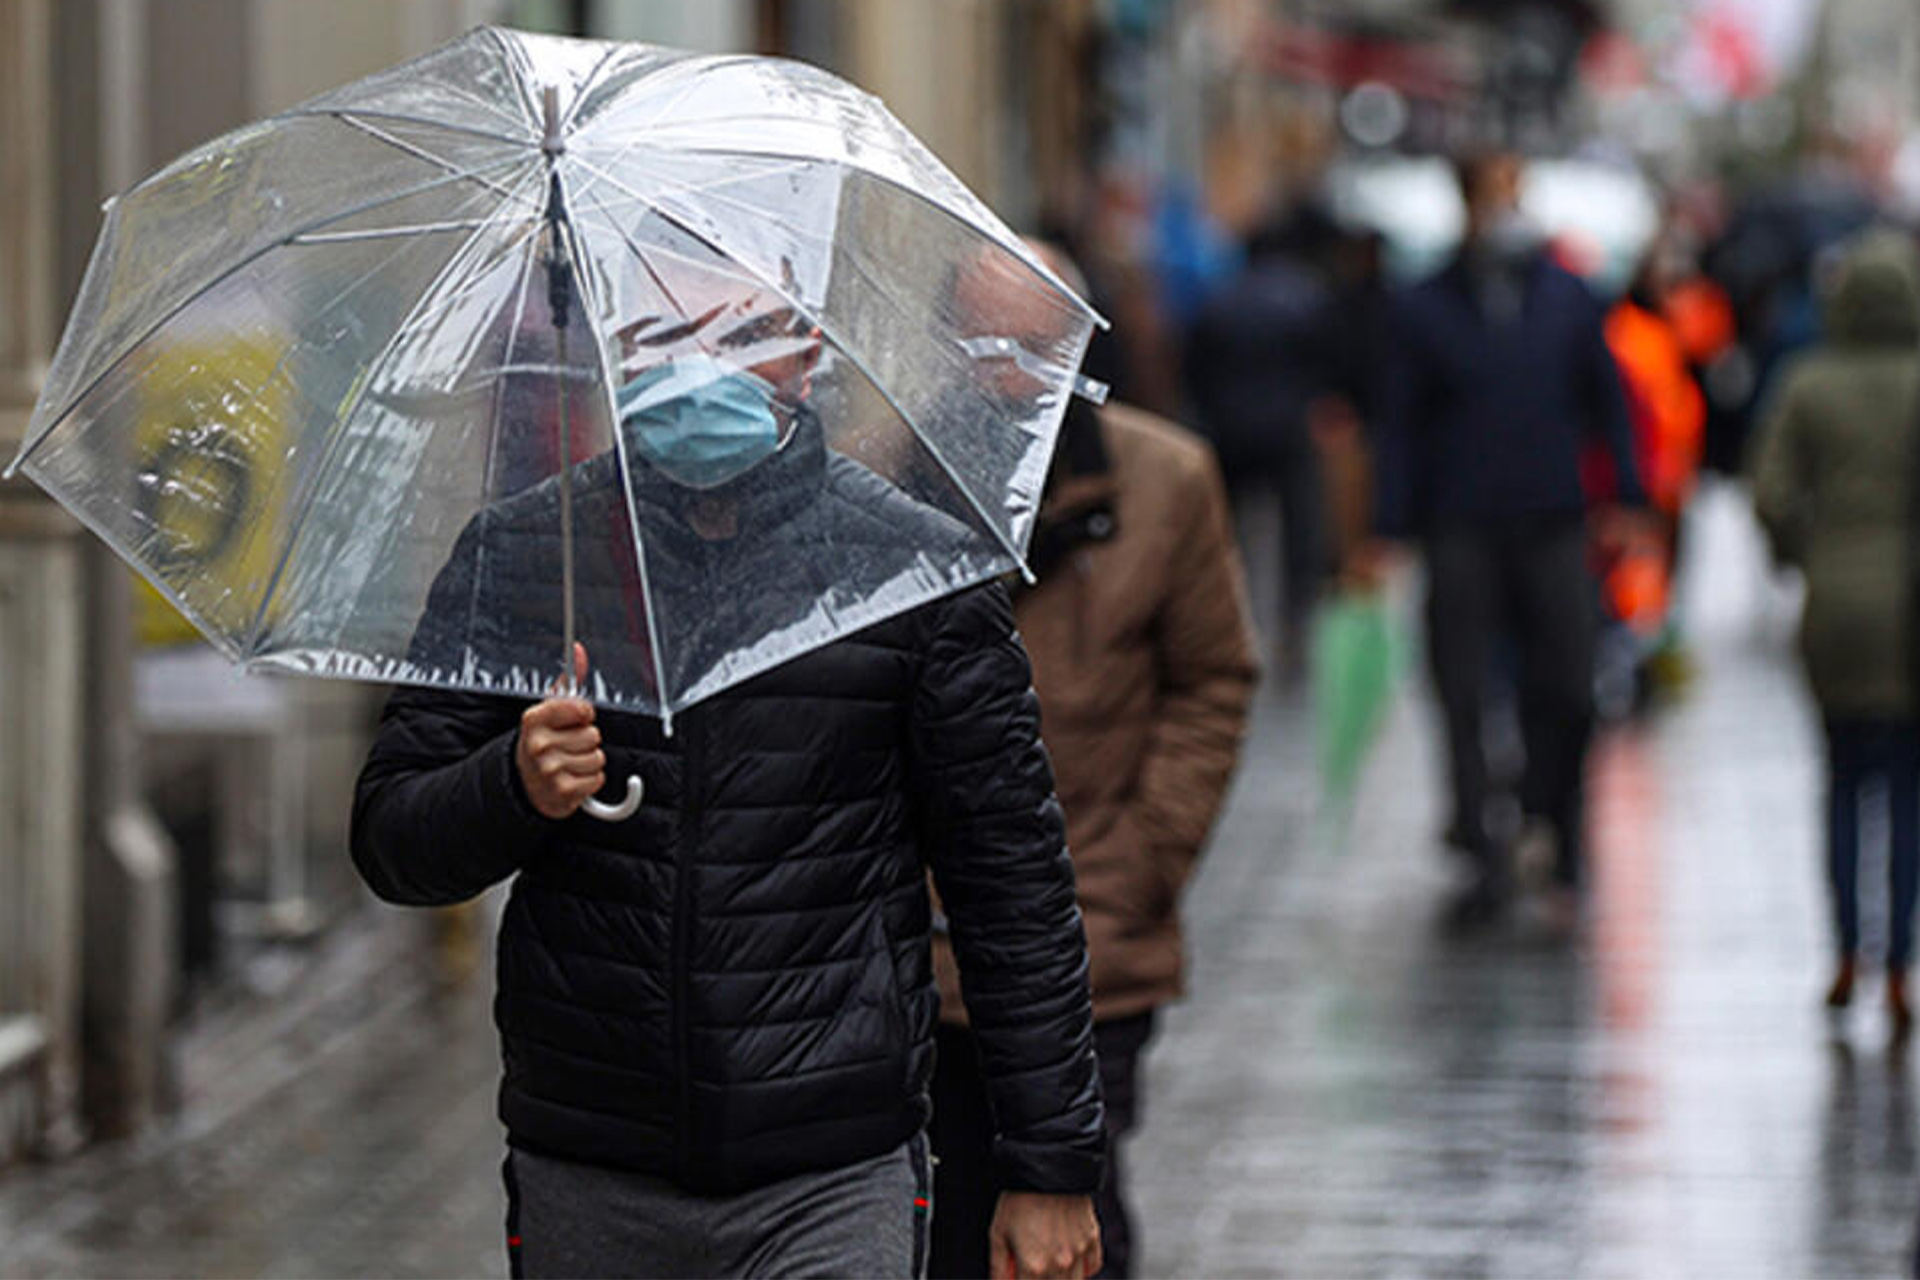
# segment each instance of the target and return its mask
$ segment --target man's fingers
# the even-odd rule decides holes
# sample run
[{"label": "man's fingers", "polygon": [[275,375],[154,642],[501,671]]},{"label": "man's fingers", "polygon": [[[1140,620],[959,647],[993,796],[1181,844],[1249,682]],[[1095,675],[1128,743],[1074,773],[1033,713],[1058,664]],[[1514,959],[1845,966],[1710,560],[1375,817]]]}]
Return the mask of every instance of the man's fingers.
[{"label": "man's fingers", "polygon": [[549,783],[549,793],[557,808],[562,810],[561,816],[570,816],[582,803],[596,794],[605,784],[605,774],[588,775],[566,775]]},{"label": "man's fingers", "polygon": [[555,754],[553,758],[556,764],[555,775],[565,775],[573,777],[588,777],[604,774],[606,760],[603,752],[595,750],[581,754]]},{"label": "man's fingers", "polygon": [[584,757],[600,749],[601,741],[598,730],[591,727],[558,732],[538,725],[521,733],[527,754],[537,763],[542,763],[550,756]]},{"label": "man's fingers", "polygon": [[538,726],[529,737],[529,749],[536,754],[552,752],[576,756],[588,754],[600,748],[602,739],[599,729],[590,725],[562,730]]},{"label": "man's fingers", "polygon": [[990,1259],[989,1272],[990,1280],[1016,1280],[1017,1273],[1014,1264],[1012,1252],[1003,1236],[996,1232],[990,1238]]},{"label": "man's fingers", "polygon": [[561,791],[570,800],[584,801],[594,795],[605,786],[605,776],[603,772],[596,772],[591,774],[581,775],[569,775],[558,784]]},{"label": "man's fingers", "polygon": [[605,760],[603,753],[594,751],[575,755],[559,752],[549,752],[537,757],[535,767],[542,777],[555,780],[586,776],[604,772]]}]

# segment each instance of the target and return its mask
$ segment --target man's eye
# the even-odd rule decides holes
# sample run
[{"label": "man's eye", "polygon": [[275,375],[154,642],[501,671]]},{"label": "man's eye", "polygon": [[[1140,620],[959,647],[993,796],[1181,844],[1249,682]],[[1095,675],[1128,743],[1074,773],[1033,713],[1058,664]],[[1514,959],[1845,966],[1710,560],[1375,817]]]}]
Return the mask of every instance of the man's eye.
[{"label": "man's eye", "polygon": [[743,323],[715,340],[717,346],[732,348],[744,346],[785,336],[797,336],[803,332],[804,325],[791,310],[783,310]]}]

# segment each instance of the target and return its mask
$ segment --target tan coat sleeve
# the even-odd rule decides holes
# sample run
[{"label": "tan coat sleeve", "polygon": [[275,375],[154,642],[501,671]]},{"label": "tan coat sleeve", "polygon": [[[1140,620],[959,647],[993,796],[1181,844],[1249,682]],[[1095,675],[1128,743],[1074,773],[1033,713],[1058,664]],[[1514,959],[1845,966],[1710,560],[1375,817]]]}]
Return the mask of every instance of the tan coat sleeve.
[{"label": "tan coat sleeve", "polygon": [[1148,748],[1123,822],[1135,827],[1169,895],[1177,895],[1189,876],[1223,800],[1239,752],[1259,668],[1243,573],[1222,478],[1210,453],[1182,473],[1185,491],[1178,507],[1187,517],[1182,526],[1165,531],[1175,547],[1170,590],[1155,623],[1160,685]]}]

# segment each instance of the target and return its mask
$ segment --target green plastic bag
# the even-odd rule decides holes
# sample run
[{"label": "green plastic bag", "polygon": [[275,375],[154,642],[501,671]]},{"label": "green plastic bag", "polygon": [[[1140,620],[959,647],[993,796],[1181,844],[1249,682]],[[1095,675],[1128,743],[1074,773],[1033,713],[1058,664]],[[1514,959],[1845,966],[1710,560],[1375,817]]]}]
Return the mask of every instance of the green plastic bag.
[{"label": "green plastic bag", "polygon": [[1384,595],[1376,591],[1346,590],[1322,606],[1316,618],[1312,650],[1312,683],[1319,765],[1325,798],[1336,811],[1349,808],[1368,754],[1386,717],[1399,674],[1400,649]]}]

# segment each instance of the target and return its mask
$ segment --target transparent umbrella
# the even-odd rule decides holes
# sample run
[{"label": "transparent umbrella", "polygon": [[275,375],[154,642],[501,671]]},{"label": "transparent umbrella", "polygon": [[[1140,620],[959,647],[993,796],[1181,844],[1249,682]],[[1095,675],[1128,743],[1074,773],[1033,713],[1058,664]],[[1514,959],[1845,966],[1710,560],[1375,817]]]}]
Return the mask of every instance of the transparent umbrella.
[{"label": "transparent umbrella", "polygon": [[1075,372],[1096,317],[870,95],[804,63],[483,30],[203,145],[115,200],[15,462],[131,562],[221,650],[250,668],[542,697],[585,647],[584,693],[602,705],[665,717],[761,671],[930,599],[1019,568],[1067,394],[1096,393]]}]

